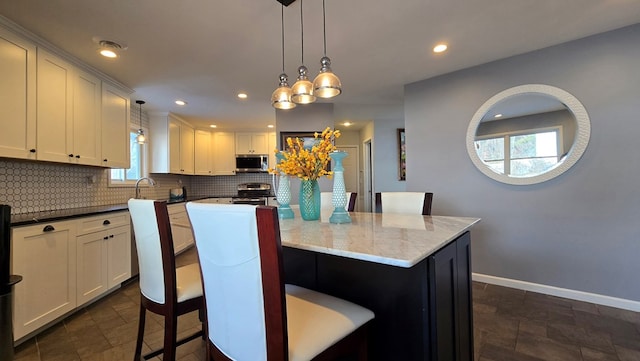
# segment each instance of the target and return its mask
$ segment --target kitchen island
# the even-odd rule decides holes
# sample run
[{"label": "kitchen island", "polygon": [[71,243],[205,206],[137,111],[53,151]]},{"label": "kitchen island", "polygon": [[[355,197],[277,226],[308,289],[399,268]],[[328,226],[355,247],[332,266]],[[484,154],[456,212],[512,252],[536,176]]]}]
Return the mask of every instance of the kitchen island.
[{"label": "kitchen island", "polygon": [[370,309],[376,314],[370,342],[372,360],[473,360],[473,342],[470,252],[470,228],[480,220],[475,218],[390,214],[365,213],[351,212],[351,224],[332,224],[328,222],[330,212],[323,212],[320,221],[303,221],[297,212],[294,219],[280,220],[280,226],[287,282],[313,289],[346,299]]}]

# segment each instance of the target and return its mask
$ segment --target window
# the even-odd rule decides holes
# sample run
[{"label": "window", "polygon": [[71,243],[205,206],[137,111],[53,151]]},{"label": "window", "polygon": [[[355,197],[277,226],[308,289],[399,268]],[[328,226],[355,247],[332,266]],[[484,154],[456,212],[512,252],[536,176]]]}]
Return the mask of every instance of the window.
[{"label": "window", "polygon": [[530,176],[543,173],[554,167],[560,160],[562,145],[561,128],[531,130],[514,133],[507,133],[489,136],[475,141],[476,150],[481,160],[497,173],[518,177]]},{"label": "window", "polygon": [[[132,128],[129,133],[130,151],[130,168],[126,169],[110,169],[110,186],[123,186],[134,185],[137,180],[138,179],[147,175],[147,146],[148,142],[142,145],[137,143],[136,138],[138,134],[136,129]],[[149,132],[143,129],[146,135]]]}]

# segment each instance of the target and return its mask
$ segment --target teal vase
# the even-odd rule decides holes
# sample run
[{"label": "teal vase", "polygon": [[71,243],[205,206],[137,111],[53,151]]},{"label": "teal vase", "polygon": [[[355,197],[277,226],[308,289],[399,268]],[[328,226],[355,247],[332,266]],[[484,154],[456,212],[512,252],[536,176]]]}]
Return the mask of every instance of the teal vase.
[{"label": "teal vase", "polygon": [[345,208],[347,204],[346,190],[344,180],[344,168],[342,163],[344,158],[349,154],[343,151],[336,151],[329,154],[329,155],[334,162],[333,188],[332,203],[334,210],[329,219],[330,223],[340,224],[343,223],[351,223],[351,219],[349,214]]},{"label": "teal vase", "polygon": [[318,220],[320,217],[320,190],[317,180],[302,180],[301,183],[299,197],[300,213],[303,220]]}]

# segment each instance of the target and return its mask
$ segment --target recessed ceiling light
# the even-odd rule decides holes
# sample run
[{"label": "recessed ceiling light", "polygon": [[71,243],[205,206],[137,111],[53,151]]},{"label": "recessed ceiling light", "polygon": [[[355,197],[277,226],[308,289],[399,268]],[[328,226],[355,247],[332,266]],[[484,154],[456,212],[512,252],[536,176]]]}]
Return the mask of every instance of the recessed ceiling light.
[{"label": "recessed ceiling light", "polygon": [[182,106],[186,105],[188,103],[185,101],[181,100],[177,100],[176,99],[175,104]]},{"label": "recessed ceiling light", "polygon": [[217,125],[213,124],[212,125],[211,123],[210,128],[217,128]]},{"label": "recessed ceiling light", "polygon": [[503,116],[503,114],[498,114],[494,115],[494,118],[499,118]]},{"label": "recessed ceiling light", "polygon": [[270,124],[266,126],[269,128],[274,128],[274,125]]},{"label": "recessed ceiling light", "polygon": [[246,93],[239,93],[237,94],[238,98],[242,99],[246,99],[248,97]]},{"label": "recessed ceiling light", "polygon": [[433,49],[434,52],[436,53],[440,53],[446,51],[448,47],[446,44],[437,44]]},{"label": "recessed ceiling light", "polygon": [[342,124],[346,127],[347,127],[351,126],[353,123],[347,121]]},{"label": "recessed ceiling light", "polygon": [[105,40],[96,36],[91,40],[98,45],[98,52],[103,56],[110,58],[118,58],[118,53],[127,49],[127,46],[111,40]]}]

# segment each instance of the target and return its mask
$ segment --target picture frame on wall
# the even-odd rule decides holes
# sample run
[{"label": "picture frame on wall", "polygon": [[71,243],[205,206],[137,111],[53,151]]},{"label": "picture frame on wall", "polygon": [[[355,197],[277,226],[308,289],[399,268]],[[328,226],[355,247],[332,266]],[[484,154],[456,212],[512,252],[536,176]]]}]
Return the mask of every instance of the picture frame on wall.
[{"label": "picture frame on wall", "polygon": [[[286,150],[287,146],[287,138],[299,138],[303,140],[303,145],[305,149],[311,149],[315,143],[320,141],[320,139],[314,137],[315,132],[280,132],[280,150]],[[320,134],[322,132],[316,132]]]},{"label": "picture frame on wall", "polygon": [[400,127],[397,131],[398,155],[398,159],[399,181],[406,181],[406,152],[405,133],[405,129]]}]

